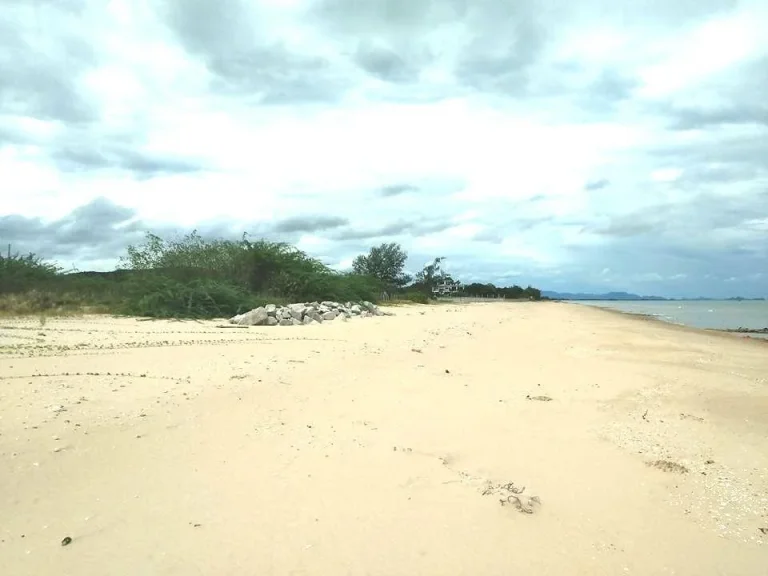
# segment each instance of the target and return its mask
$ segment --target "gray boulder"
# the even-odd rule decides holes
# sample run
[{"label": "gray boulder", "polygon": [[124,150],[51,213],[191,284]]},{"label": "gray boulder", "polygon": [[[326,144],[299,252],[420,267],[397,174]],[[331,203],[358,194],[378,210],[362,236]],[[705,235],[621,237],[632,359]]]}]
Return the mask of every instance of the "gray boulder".
[{"label": "gray boulder", "polygon": [[366,301],[356,304],[349,302],[342,304],[331,301],[324,301],[320,303],[316,302],[306,303],[296,303],[285,306],[278,306],[270,304],[233,317],[228,321],[233,324],[248,326],[258,326],[262,325],[271,326],[292,326],[307,325],[340,319],[344,322],[353,317],[392,316],[391,312],[383,311],[373,303]]},{"label": "gray boulder", "polygon": [[230,323],[239,325],[254,326],[262,325],[266,323],[268,316],[267,312],[264,307],[259,307],[243,314],[237,315],[230,319]]},{"label": "gray boulder", "polygon": [[323,321],[323,317],[316,311],[312,311],[312,312],[308,314],[315,322],[322,323]]}]

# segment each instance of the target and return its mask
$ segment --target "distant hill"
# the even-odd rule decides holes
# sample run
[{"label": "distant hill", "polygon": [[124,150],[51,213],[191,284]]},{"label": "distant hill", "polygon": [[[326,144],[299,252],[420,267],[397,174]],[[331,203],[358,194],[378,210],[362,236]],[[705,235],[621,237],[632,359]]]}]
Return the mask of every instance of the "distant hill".
[{"label": "distant hill", "polygon": [[549,291],[542,291],[542,296],[552,299],[567,300],[580,300],[584,301],[589,300],[627,301],[664,301],[668,299],[658,296],[642,296],[635,294],[624,292],[611,292],[599,294],[585,293],[573,293]]},{"label": "distant hill", "polygon": [[677,300],[694,301],[717,301],[721,300],[738,301],[762,301],[767,300],[764,298],[747,298],[738,296],[725,299],[721,298],[706,297],[686,298],[666,298],[658,296],[645,296],[624,292],[611,292],[598,294],[588,293],[573,293],[549,291],[543,290],[540,295],[545,298],[556,300],[593,301],[597,300],[604,301],[673,301]]}]

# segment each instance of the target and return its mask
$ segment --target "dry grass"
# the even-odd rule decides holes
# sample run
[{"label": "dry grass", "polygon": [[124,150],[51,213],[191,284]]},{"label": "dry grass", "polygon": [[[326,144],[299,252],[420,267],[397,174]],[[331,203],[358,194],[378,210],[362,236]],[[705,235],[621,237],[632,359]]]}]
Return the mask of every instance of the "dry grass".
[{"label": "dry grass", "polygon": [[403,299],[390,299],[381,302],[380,304],[383,306],[401,307],[406,306],[414,306],[418,305],[420,306],[425,304],[417,302],[411,300]]},{"label": "dry grass", "polygon": [[106,308],[84,302],[79,295],[71,293],[57,294],[33,290],[28,292],[19,294],[6,294],[0,295],[0,317],[13,317],[34,315],[44,317],[67,316],[106,312]]}]

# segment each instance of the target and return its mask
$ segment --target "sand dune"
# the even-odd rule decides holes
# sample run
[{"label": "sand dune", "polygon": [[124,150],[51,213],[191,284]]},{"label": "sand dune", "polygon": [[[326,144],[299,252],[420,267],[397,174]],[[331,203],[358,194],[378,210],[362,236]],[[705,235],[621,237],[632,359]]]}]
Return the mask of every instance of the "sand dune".
[{"label": "sand dune", "polygon": [[228,329],[215,322],[149,322],[101,317],[50,320],[42,327],[37,319],[0,322],[0,573],[17,576],[194,575],[505,575],[730,574],[742,576],[768,574],[768,471],[768,344],[735,336],[698,332],[575,305],[551,303],[514,303],[397,308],[396,316],[304,327]]}]

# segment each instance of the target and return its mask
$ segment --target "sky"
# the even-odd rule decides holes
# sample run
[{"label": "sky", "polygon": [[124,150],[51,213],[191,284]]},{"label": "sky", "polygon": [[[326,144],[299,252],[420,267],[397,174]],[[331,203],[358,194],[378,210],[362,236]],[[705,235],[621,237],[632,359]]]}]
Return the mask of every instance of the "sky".
[{"label": "sky", "polygon": [[548,290],[604,292],[612,289],[666,296],[768,296],[768,34],[768,3],[763,0],[515,0],[0,0],[0,243],[82,270],[112,270],[128,245],[141,242],[147,230],[168,238],[197,229],[203,236],[237,238],[243,234],[291,243],[340,271],[349,268],[354,257],[381,242],[399,242],[408,252],[411,272],[438,255],[446,258],[445,269],[461,281],[532,285]]}]

